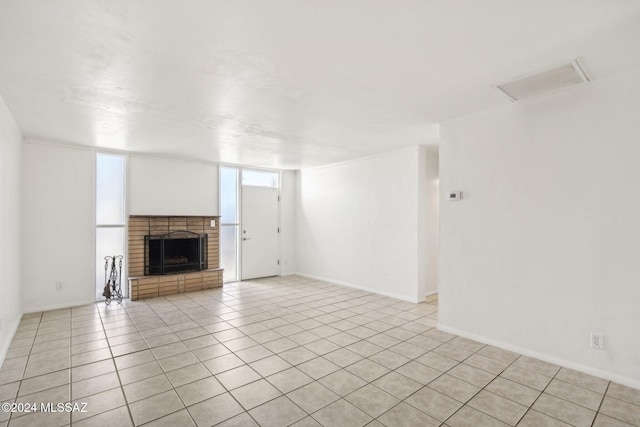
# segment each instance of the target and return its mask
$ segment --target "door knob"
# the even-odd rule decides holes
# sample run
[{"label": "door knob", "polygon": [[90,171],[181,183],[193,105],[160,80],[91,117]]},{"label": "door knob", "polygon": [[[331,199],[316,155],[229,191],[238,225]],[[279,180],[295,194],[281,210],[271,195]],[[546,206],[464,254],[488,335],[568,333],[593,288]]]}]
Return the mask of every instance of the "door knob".
[{"label": "door knob", "polygon": [[250,238],[243,237],[242,239],[243,241],[248,240],[250,240]]}]

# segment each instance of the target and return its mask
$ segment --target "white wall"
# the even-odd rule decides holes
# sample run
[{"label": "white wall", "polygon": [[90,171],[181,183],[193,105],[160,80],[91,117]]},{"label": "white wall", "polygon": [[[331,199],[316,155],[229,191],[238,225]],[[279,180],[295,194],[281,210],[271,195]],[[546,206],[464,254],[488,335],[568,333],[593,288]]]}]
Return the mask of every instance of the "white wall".
[{"label": "white wall", "polygon": [[[92,150],[65,146],[26,142],[23,146],[22,179],[22,211],[22,299],[25,312],[85,304],[95,301],[94,244],[94,172],[95,156]],[[55,282],[62,282],[63,290],[56,290]]]},{"label": "white wall", "polygon": [[130,215],[170,215],[215,216],[219,214],[218,203],[218,164],[192,161],[136,156],[131,155],[129,159],[128,174],[128,198]]},{"label": "white wall", "polygon": [[20,182],[22,139],[21,133],[3,99],[0,95],[0,243],[0,270],[2,274],[0,281],[0,288],[2,292],[0,299],[0,366],[2,365],[12,338],[22,316],[22,310],[20,284],[20,253],[21,249],[20,236]]},{"label": "white wall", "polygon": [[281,275],[292,274],[297,271],[296,238],[296,205],[297,201],[296,194],[296,173],[288,171],[281,173],[280,200],[280,255],[281,265],[280,267]]},{"label": "white wall", "polygon": [[[441,201],[440,328],[455,332],[631,385],[640,388],[640,342],[638,330],[640,323],[640,206],[636,186],[640,181],[640,74],[631,74],[611,80],[597,81],[583,87],[444,123],[441,128],[440,167],[441,192],[463,190],[463,200],[458,202]],[[604,351],[589,348],[589,331],[605,333],[607,347]]]},{"label": "white wall", "polygon": [[299,172],[298,184],[297,233],[298,269],[300,273],[411,301],[424,300],[424,287],[418,288],[418,190],[420,149],[415,146],[375,156]]}]

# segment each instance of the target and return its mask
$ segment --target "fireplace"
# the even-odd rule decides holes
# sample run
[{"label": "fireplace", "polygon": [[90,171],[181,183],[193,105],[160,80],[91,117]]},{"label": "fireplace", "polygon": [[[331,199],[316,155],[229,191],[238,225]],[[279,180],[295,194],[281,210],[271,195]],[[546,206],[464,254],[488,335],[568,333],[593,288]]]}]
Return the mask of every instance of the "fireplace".
[{"label": "fireplace", "polygon": [[[131,301],[178,294],[187,292],[218,288],[223,285],[223,270],[219,268],[219,216],[187,216],[131,215],[128,222],[128,278]],[[175,247],[184,243],[191,249],[180,248],[177,255],[174,251]],[[189,239],[185,242],[179,239]]]},{"label": "fireplace", "polygon": [[159,235],[144,235],[145,255],[144,272],[145,276],[154,275],[162,275],[207,270],[208,266],[208,254],[207,233],[200,234],[185,230],[181,230]]}]

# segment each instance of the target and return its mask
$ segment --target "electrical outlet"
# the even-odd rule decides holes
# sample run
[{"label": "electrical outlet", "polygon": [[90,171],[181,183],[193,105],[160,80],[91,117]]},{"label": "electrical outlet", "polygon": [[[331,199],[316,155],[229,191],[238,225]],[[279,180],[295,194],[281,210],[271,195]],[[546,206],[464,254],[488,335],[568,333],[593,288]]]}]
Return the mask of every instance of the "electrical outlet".
[{"label": "electrical outlet", "polygon": [[596,333],[595,332],[591,332],[591,336],[590,343],[592,348],[594,348],[604,350],[605,348],[605,338],[604,334]]},{"label": "electrical outlet", "polygon": [[453,192],[449,192],[448,195],[448,200],[451,201],[457,201],[461,200],[462,196],[462,194],[460,191],[457,191]]},{"label": "electrical outlet", "polygon": [[55,283],[56,289],[57,290],[59,291],[63,289],[63,285],[62,282],[57,282]]}]

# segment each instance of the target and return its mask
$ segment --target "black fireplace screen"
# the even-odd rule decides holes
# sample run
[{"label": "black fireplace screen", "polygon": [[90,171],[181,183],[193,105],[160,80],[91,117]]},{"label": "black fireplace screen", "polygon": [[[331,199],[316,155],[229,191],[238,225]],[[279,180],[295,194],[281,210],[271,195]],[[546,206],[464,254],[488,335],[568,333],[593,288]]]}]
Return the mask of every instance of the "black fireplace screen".
[{"label": "black fireplace screen", "polygon": [[180,272],[199,271],[207,269],[207,233],[199,234],[184,230],[181,230],[162,235],[149,235],[145,236],[145,275],[155,275],[172,274]]}]

